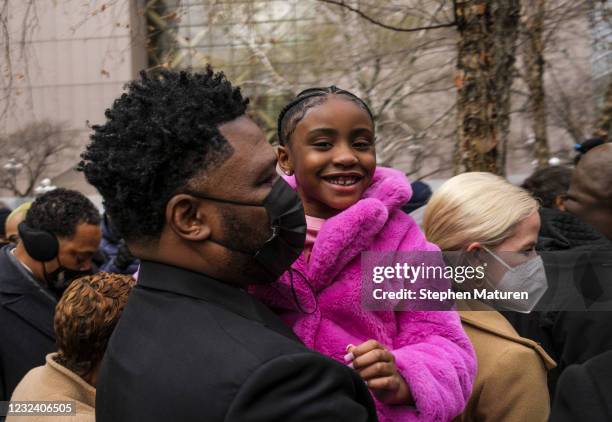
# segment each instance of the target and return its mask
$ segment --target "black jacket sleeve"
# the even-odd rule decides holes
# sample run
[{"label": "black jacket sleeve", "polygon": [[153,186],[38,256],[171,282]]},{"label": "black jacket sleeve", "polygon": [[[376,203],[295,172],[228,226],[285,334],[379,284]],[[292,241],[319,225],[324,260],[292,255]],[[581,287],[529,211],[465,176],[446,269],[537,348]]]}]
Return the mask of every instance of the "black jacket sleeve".
[{"label": "black jacket sleeve", "polygon": [[227,413],[225,422],[302,421],[335,422],[348,421],[354,422],[377,421],[374,404],[365,385],[350,368],[341,365],[327,358],[310,353],[284,355],[267,362],[255,370],[239,390]]},{"label": "black jacket sleeve", "polygon": [[611,416],[607,410],[609,405],[604,399],[610,396],[610,392],[602,391],[600,389],[585,365],[570,365],[563,373],[559,380],[549,422],[564,422],[585,421],[600,422],[609,421]]},{"label": "black jacket sleeve", "polygon": [[[5,380],[4,373],[4,369],[3,364],[0,356],[0,401],[9,401],[11,397],[7,397],[6,392]],[[2,416],[0,416],[0,420],[2,420]]]}]

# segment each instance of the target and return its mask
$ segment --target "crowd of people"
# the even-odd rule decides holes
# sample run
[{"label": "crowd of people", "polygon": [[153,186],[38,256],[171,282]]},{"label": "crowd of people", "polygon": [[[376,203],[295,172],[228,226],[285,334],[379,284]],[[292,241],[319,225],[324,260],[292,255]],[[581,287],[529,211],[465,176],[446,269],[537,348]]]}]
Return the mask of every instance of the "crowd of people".
[{"label": "crowd of people", "polygon": [[[375,120],[369,106],[357,96],[336,86],[306,89],[285,105],[278,118],[278,147],[275,151],[248,112],[248,99],[220,73],[208,68],[202,73],[163,71],[156,77],[143,72],[107,110],[105,123],[94,126],[79,168],[103,198],[103,214],[81,193],[59,188],[4,214],[0,269],[0,402],[74,402],[70,416],[8,414],[7,421],[199,421],[562,421],[611,419],[612,315],[606,311],[535,311],[538,300],[557,282],[538,251],[576,250],[588,264],[583,278],[602,274],[612,280],[612,203],[612,144],[603,142],[583,154],[575,167],[553,167],[536,172],[519,187],[494,174],[474,172],[452,177],[433,193],[422,183],[410,183],[401,171],[376,166]],[[369,310],[362,305],[362,253],[463,252],[481,263],[502,269],[487,276],[487,283],[522,286],[534,294],[518,312],[500,312],[489,304],[457,301],[450,310]],[[504,252],[519,254],[519,262],[507,262]],[[417,209],[423,214],[422,228],[411,215]]]}]

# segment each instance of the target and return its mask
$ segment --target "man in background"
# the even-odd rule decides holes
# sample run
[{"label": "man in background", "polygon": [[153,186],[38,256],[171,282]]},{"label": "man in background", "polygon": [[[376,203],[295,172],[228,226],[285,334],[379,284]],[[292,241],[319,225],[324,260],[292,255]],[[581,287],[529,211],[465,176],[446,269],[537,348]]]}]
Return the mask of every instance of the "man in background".
[{"label": "man in background", "polygon": [[[543,219],[536,249],[546,252],[547,261],[552,262],[551,268],[562,268],[562,272],[549,271],[549,289],[551,293],[574,285],[578,294],[569,305],[585,305],[589,311],[575,311],[556,309],[551,312],[534,312],[528,315],[504,313],[521,335],[539,342],[559,365],[549,372],[549,391],[554,398],[559,378],[569,365],[582,364],[592,358],[612,349],[612,312],[592,310],[612,307],[608,303],[604,304],[612,282],[612,144],[607,143],[596,147],[587,152],[578,163],[572,175],[571,182],[563,200],[564,211],[548,209]],[[574,262],[571,268],[568,262]]]},{"label": "man in background", "polygon": [[31,206],[32,202],[25,202],[13,210],[7,217],[4,224],[5,226],[5,236],[8,243],[18,244],[17,243],[19,239],[18,225],[25,219],[27,212]]},{"label": "man in background", "polygon": [[2,246],[7,243],[8,243],[8,241],[6,237],[5,227],[5,223],[8,216],[11,212],[11,209],[2,202],[0,202],[0,246]]},{"label": "man in background", "polygon": [[9,244],[0,249],[0,401],[8,400],[17,384],[29,370],[44,363],[46,354],[56,349],[53,328],[54,310],[58,299],[72,279],[91,271],[91,259],[97,250],[101,236],[99,225],[100,217],[97,209],[85,196],[76,191],[57,189],[40,196],[34,201],[24,220],[18,227],[20,239],[17,244]]}]

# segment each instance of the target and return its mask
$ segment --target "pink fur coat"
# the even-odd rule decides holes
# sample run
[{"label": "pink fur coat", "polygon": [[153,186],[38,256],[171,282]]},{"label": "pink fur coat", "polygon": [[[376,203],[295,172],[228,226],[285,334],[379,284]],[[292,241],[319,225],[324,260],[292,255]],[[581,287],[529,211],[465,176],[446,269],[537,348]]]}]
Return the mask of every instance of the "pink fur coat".
[{"label": "pink fur coat", "polygon": [[[475,355],[469,340],[462,328],[458,314],[453,311],[370,312],[361,307],[361,290],[360,253],[366,251],[438,251],[437,246],[427,242],[416,223],[399,208],[411,198],[412,190],[405,176],[399,171],[386,168],[377,168],[371,185],[357,203],[326,221],[316,239],[308,263],[301,255],[293,265],[293,274],[285,273],[277,283],[267,286],[256,286],[252,290],[261,300],[277,310],[306,346],[343,363],[347,344],[358,345],[369,339],[374,339],[385,345],[394,355],[397,367],[407,383],[415,400],[415,406],[392,406],[376,401],[379,421],[448,421],[462,412],[470,394],[476,371]],[[291,277],[301,308],[309,312],[317,308],[312,315],[297,311],[291,288]],[[287,177],[287,181],[295,188],[295,177]],[[305,276],[312,287],[309,287],[298,272]]]}]

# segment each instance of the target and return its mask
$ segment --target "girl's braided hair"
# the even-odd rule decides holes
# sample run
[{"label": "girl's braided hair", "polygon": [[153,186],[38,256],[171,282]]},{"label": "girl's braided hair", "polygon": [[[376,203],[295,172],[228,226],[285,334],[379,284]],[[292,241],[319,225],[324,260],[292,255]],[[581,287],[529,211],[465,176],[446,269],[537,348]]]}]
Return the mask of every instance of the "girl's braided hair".
[{"label": "girl's braided hair", "polygon": [[355,103],[360,107],[365,110],[374,122],[374,118],[372,112],[364,101],[350,92],[333,86],[318,88],[310,88],[301,92],[281,110],[278,118],[277,131],[280,145],[286,145],[297,125],[304,117],[307,111],[314,106],[324,103],[330,95],[337,95],[342,96]]}]

